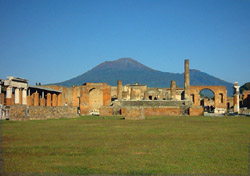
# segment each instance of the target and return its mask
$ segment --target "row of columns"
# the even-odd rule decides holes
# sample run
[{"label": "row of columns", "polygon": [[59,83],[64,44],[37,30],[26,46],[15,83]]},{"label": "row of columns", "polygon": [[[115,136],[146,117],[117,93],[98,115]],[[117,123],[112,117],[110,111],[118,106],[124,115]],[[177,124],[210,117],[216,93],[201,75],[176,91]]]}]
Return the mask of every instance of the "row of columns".
[{"label": "row of columns", "polygon": [[[45,99],[45,95],[43,91],[41,97],[38,92],[36,92],[31,95],[30,94],[30,89],[27,97],[27,89],[23,88],[15,88],[14,93],[13,95],[12,91],[13,93],[13,89],[10,85],[6,90],[6,105],[10,105],[19,104],[31,106],[33,105],[36,106],[62,106],[62,94],[56,95],[58,94],[55,94],[47,93],[47,97]],[[0,100],[3,102],[4,102],[4,100]],[[2,95],[1,91],[0,94]],[[1,99],[3,99],[2,97]]]},{"label": "row of columns", "polygon": [[8,88],[7,86],[6,95],[6,105],[21,104],[26,105],[27,103],[27,89],[25,88],[15,88],[14,95],[14,97],[12,97],[13,93],[12,95],[12,89],[13,89],[10,85]]},{"label": "row of columns", "polygon": [[34,93],[30,96],[28,96],[28,98],[27,105],[30,106],[32,105],[37,106],[62,106],[62,94],[56,95],[58,94],[55,94],[47,93],[46,99],[43,92],[41,97],[40,95],[39,97],[39,93],[37,92],[36,92]]}]

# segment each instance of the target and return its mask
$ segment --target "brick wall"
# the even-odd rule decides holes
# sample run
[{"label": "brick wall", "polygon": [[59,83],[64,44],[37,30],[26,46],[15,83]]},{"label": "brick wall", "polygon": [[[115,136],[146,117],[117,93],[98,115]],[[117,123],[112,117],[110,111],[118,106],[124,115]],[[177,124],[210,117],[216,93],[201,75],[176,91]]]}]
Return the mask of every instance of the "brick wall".
[{"label": "brick wall", "polygon": [[145,116],[179,116],[181,114],[180,107],[146,107],[148,108],[144,108],[144,112]]},{"label": "brick wall", "polygon": [[76,107],[67,106],[55,107],[51,107],[35,106],[15,105],[11,106],[10,105],[9,118],[11,120],[44,120],[49,119],[68,118],[73,118],[78,116]]},{"label": "brick wall", "polygon": [[144,114],[144,109],[139,107],[125,107],[127,108],[123,108],[121,109],[122,113],[122,116],[124,116],[126,120],[132,120],[145,119]]},{"label": "brick wall", "polygon": [[201,106],[193,106],[189,108],[189,115],[192,116],[203,116],[203,107]]}]

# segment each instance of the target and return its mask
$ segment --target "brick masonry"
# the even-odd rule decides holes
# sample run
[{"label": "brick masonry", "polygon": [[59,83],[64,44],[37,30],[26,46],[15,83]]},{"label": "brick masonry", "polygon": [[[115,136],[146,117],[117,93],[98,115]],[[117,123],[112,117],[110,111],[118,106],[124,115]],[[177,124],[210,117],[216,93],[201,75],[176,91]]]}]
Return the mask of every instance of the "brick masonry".
[{"label": "brick masonry", "polygon": [[101,116],[112,116],[113,114],[113,107],[102,107],[99,109],[100,115]]},{"label": "brick masonry", "polygon": [[203,107],[201,106],[193,106],[189,108],[189,115],[192,116],[203,116]]}]

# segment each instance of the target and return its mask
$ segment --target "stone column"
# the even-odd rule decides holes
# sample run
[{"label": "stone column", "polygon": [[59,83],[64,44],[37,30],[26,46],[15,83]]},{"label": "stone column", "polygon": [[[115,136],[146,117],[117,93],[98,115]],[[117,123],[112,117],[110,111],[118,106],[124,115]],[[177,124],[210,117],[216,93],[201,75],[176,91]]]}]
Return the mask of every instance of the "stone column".
[{"label": "stone column", "polygon": [[57,106],[57,95],[54,93],[52,96],[52,106],[55,106],[53,107]]},{"label": "stone column", "polygon": [[123,81],[119,80],[117,82],[117,98],[118,100],[122,100],[122,82]]},{"label": "stone column", "polygon": [[34,106],[39,106],[39,94],[40,93],[36,92],[34,94]]},{"label": "stone column", "polygon": [[239,108],[240,110],[239,103],[239,91],[240,85],[239,87],[237,82],[235,82],[234,85],[234,112],[239,113]]},{"label": "stone column", "polygon": [[12,88],[10,85],[8,88],[7,86],[6,99],[6,105],[12,105]]},{"label": "stone column", "polygon": [[20,89],[19,92],[19,104],[22,104],[22,89]]},{"label": "stone column", "polygon": [[171,85],[170,96],[172,100],[175,100],[176,98],[176,82],[175,81],[171,81]]},{"label": "stone column", "polygon": [[131,88],[130,96],[130,100],[135,100],[136,98],[136,90],[133,88]]},{"label": "stone column", "polygon": [[49,93],[47,93],[47,106],[51,106],[51,94]]},{"label": "stone column", "polygon": [[185,90],[184,94],[184,98],[185,100],[189,100],[190,92],[190,81],[189,66],[189,61],[187,58],[185,61],[185,83],[184,90],[185,88],[184,92]]},{"label": "stone column", "polygon": [[15,104],[19,104],[20,95],[19,88],[15,88],[15,102],[14,100]]}]

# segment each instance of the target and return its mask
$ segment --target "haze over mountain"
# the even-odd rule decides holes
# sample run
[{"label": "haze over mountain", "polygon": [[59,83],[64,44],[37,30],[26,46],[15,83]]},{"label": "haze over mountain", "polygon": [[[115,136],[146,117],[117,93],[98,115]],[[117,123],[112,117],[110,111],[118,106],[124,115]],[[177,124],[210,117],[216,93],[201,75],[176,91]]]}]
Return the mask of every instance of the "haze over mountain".
[{"label": "haze over mountain", "polygon": [[[144,65],[131,58],[123,58],[113,61],[107,61],[102,63],[88,71],[74,78],[58,83],[54,83],[57,85],[70,86],[77,85],[81,85],[87,82],[105,82],[109,85],[116,86],[118,80],[122,80],[123,85],[128,84],[134,84],[135,82],[139,82],[139,84],[145,84],[149,87],[170,87],[171,80],[176,80],[176,85],[180,87],[184,87],[184,73],[174,73],[158,71]],[[203,72],[194,69],[190,69],[190,85],[219,85],[226,86],[228,91],[228,95],[232,95],[233,91],[233,84],[220,79]]]}]

